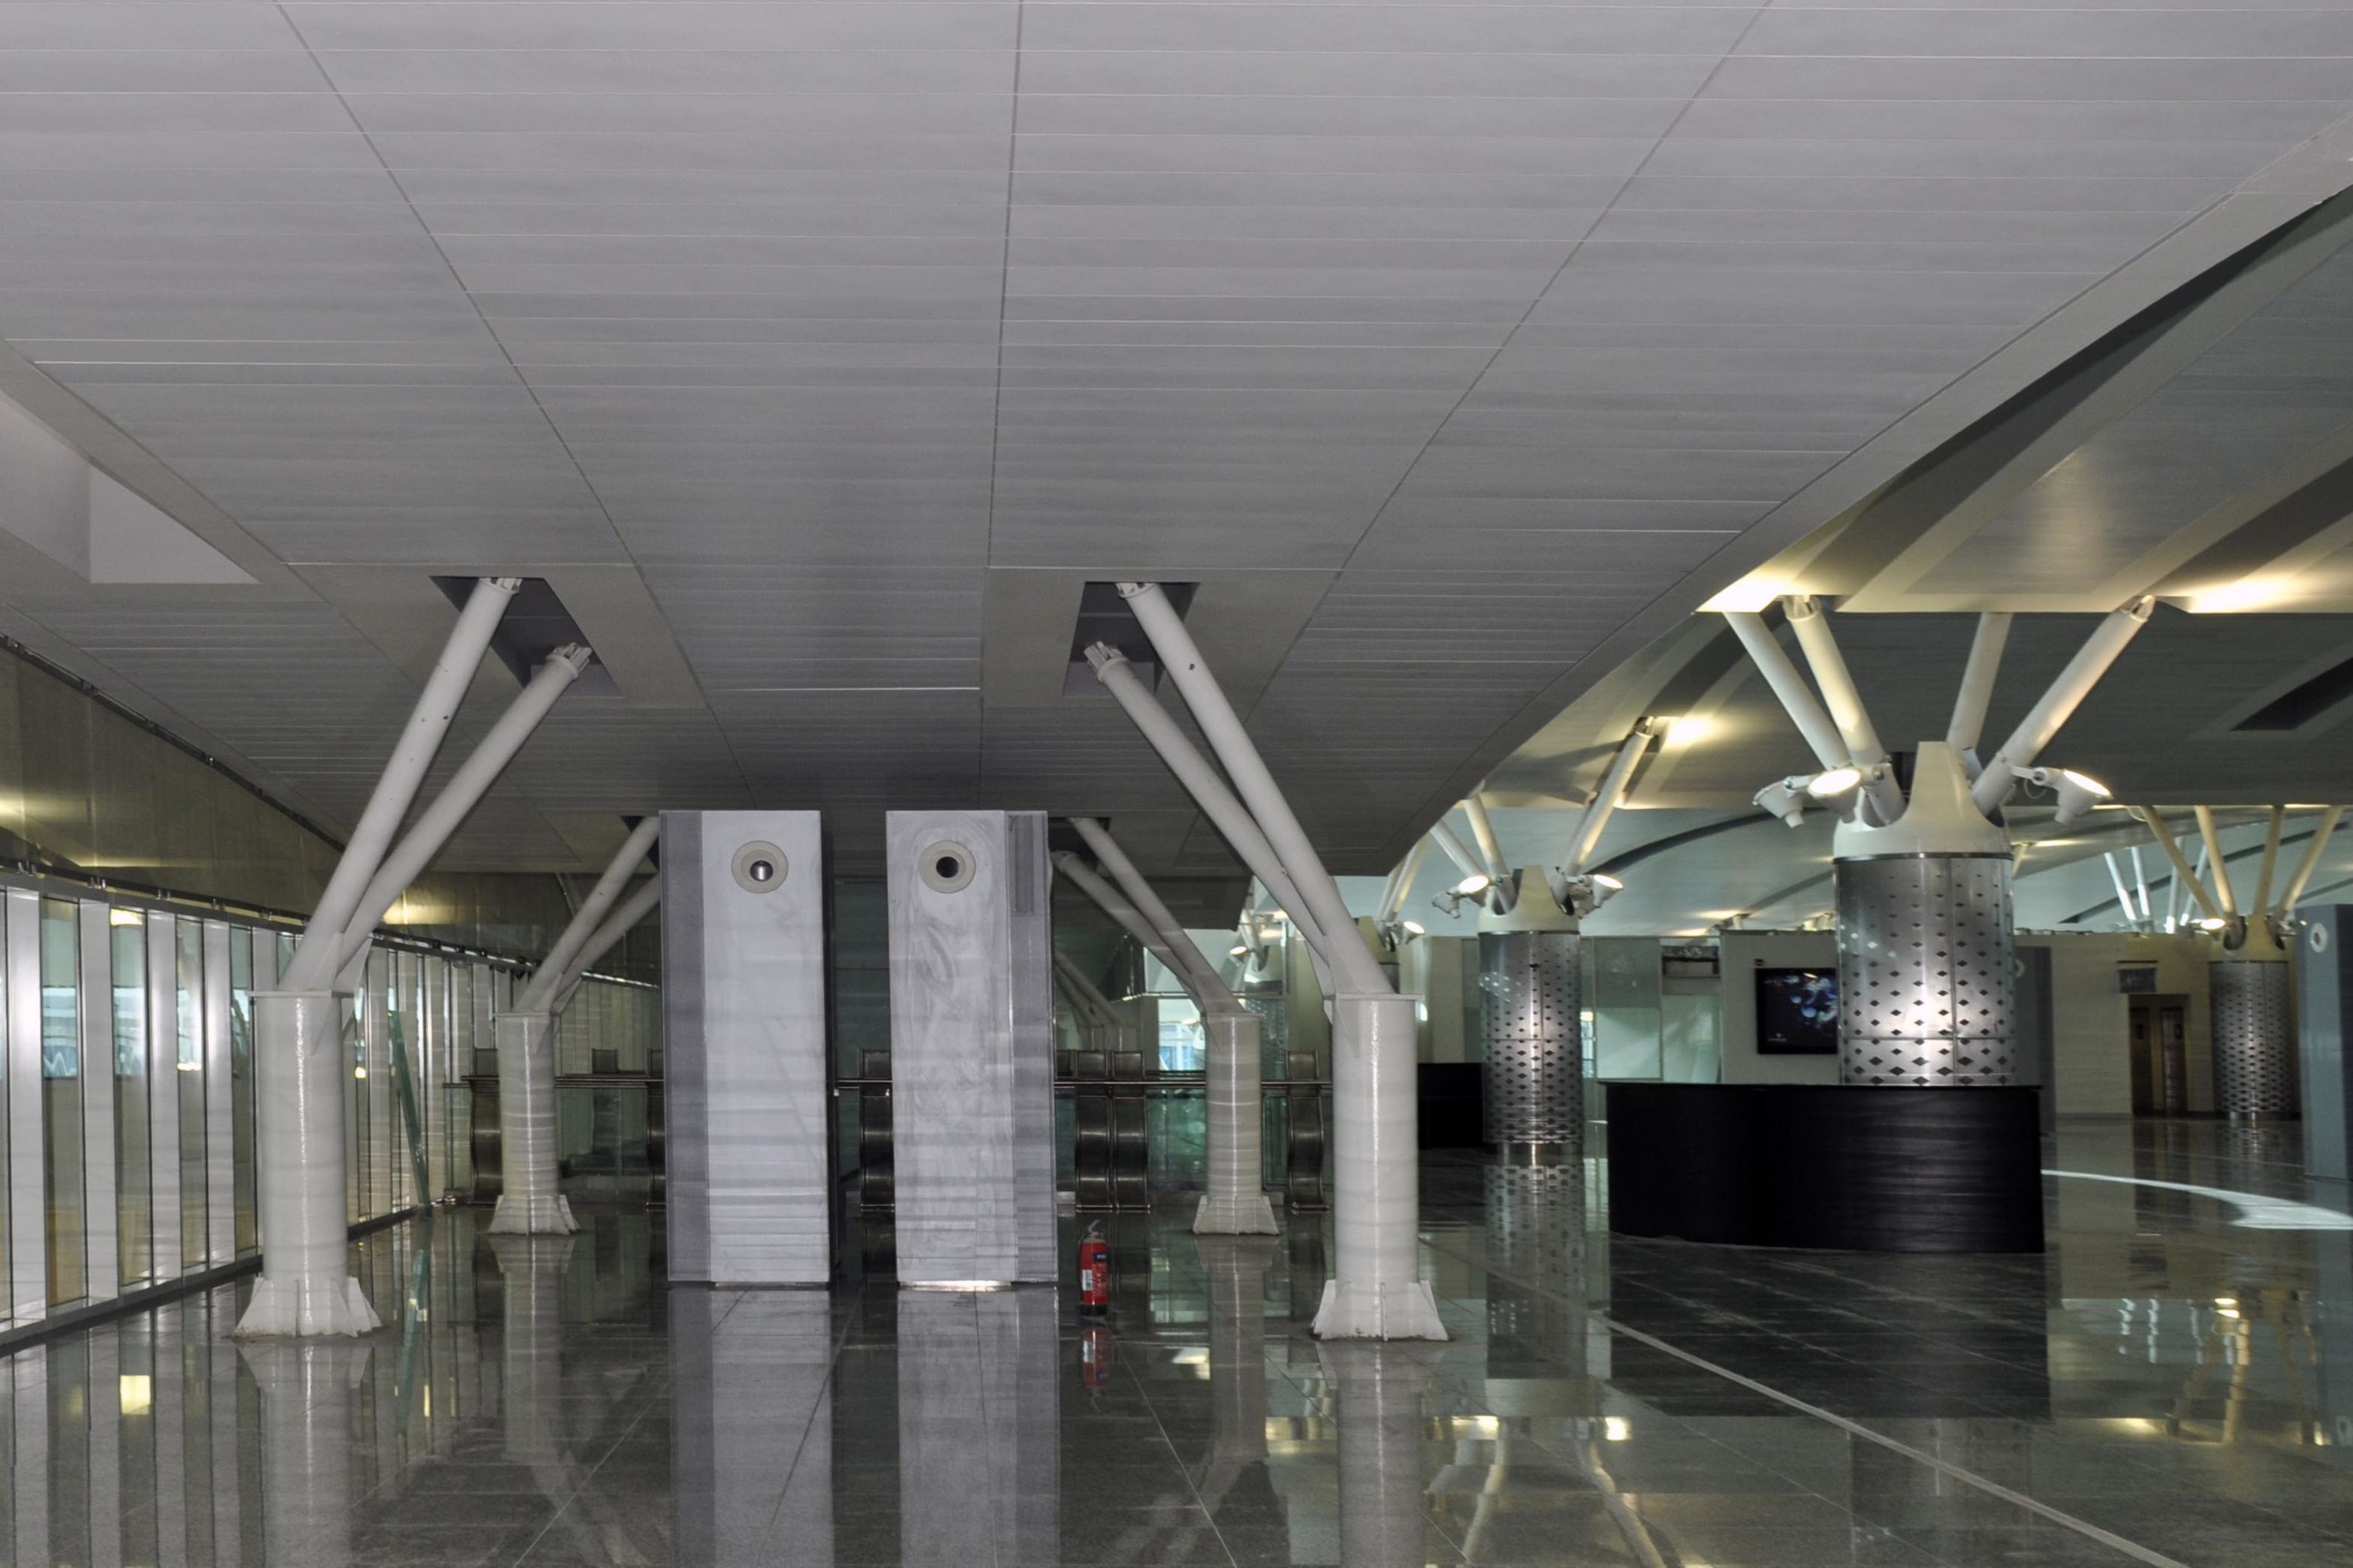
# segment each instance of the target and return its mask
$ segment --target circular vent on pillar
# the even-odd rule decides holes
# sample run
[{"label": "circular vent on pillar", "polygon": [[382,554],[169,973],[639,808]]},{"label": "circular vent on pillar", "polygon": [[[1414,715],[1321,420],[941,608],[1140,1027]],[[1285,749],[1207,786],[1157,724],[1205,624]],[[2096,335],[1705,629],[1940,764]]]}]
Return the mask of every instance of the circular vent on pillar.
[{"label": "circular vent on pillar", "polygon": [[784,852],[775,844],[765,841],[754,841],[744,845],[736,851],[732,862],[732,873],[737,884],[747,891],[763,894],[772,892],[782,886],[787,874],[788,863]]},{"label": "circular vent on pillar", "polygon": [[965,846],[951,841],[942,841],[923,848],[919,858],[919,871],[925,884],[939,893],[952,893],[961,890],[972,881],[975,867],[974,855]]}]

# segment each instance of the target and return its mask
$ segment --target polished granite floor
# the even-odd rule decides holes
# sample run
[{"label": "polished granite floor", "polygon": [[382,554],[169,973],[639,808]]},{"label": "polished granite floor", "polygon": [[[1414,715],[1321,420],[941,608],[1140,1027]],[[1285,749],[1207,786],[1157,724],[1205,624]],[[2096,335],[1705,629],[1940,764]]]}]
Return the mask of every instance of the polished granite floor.
[{"label": "polished granite floor", "polygon": [[1117,1290],[1108,1326],[1082,1326],[1066,1289],[943,1298],[891,1289],[881,1234],[853,1234],[849,1281],[831,1294],[665,1289],[658,1221],[641,1211],[586,1214],[586,1234],[562,1244],[486,1237],[470,1210],[374,1236],[353,1250],[389,1328],[362,1342],[237,1345],[224,1337],[245,1286],[56,1339],[0,1362],[0,1561],[18,1565],[632,1565],[1335,1564],[1803,1565],[2177,1563],[2227,1568],[2353,1564],[2353,1205],[2300,1174],[2295,1132],[2180,1122],[2067,1126],[2052,1152],[2047,1257],[1936,1259],[1737,1251],[1609,1237],[1588,1196],[1590,1170],[1508,1170],[1433,1156],[1426,1168],[1426,1260],[1453,1339],[1442,1346],[1320,1346],[1304,1332],[1325,1263],[1320,1226],[1269,1240],[1196,1241],[1171,1212],[1111,1223]]}]

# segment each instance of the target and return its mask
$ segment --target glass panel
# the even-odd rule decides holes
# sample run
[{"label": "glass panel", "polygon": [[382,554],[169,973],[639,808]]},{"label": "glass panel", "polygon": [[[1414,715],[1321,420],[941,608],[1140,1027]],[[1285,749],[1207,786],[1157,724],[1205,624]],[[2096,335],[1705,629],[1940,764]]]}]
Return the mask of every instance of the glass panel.
[{"label": "glass panel", "polygon": [[184,1270],[201,1267],[206,1262],[206,1134],[205,1100],[202,929],[198,921],[181,919],[174,921],[176,946],[176,1056],[177,1103],[180,1129],[181,1266]]},{"label": "glass panel", "polygon": [[146,1034],[146,933],[144,918],[137,910],[117,909],[110,910],[111,976],[115,1098],[117,1214],[120,1279],[125,1286],[148,1280],[153,1271],[150,1092]]},{"label": "glass panel", "polygon": [[248,928],[232,928],[229,934],[231,1057],[235,1212],[234,1244],[238,1256],[249,1254],[259,1247],[256,1222],[256,1085],[253,1068],[253,1020],[254,932]]},{"label": "glass panel", "polygon": [[1660,1010],[1662,973],[1659,943],[1652,938],[1586,938],[1586,944],[1592,956],[1592,1019],[1594,1077],[1605,1079],[1656,1080],[1661,1076]]},{"label": "glass panel", "polygon": [[1198,1008],[1188,997],[1164,995],[1155,998],[1158,1071],[1189,1073],[1206,1070],[1206,1045]]},{"label": "glass panel", "polygon": [[1670,1082],[1715,1083],[1721,1079],[1722,1057],[1720,997],[1713,993],[1669,993],[1661,998],[1662,1076]]},{"label": "glass panel", "polygon": [[42,1096],[45,1136],[44,1166],[48,1300],[51,1306],[79,1300],[86,1294],[84,1143],[80,1075],[78,910],[71,901],[49,899],[41,902],[40,942]]}]

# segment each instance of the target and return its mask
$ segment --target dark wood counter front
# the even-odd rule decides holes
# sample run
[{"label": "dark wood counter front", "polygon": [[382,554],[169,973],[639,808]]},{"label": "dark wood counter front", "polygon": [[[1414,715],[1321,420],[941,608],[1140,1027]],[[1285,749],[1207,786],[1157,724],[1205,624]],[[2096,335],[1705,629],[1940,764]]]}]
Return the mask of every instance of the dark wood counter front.
[{"label": "dark wood counter front", "polygon": [[1610,1228],[1623,1234],[1747,1246],[1921,1253],[2033,1253],[2044,1250],[2038,1089],[2028,1088],[1939,1089],[1611,1083],[1607,1089]]}]

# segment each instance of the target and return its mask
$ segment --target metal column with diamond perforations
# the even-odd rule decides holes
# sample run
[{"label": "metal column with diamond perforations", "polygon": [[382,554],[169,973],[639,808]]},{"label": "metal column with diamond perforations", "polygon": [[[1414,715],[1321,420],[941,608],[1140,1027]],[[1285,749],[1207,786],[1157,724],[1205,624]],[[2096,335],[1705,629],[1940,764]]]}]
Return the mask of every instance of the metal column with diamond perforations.
[{"label": "metal column with diamond perforations", "polygon": [[2300,1097],[2291,998],[2293,969],[2284,958],[2272,960],[2218,961],[2210,965],[2213,1061],[2217,1110],[2233,1117],[2295,1117],[2299,1111]]},{"label": "metal column with diamond perforations", "polygon": [[1999,1086],[2013,1081],[2015,1038],[2010,860],[2007,855],[1914,855],[1838,860],[1835,868],[1841,1003],[1841,1080],[1846,1084],[1929,1088]]},{"label": "metal column with diamond perforations", "polygon": [[1479,937],[1483,1046],[1483,1136],[1488,1144],[1507,1147],[1579,1145],[1584,1112],[1580,1019],[1579,936],[1575,931],[1483,931]]}]

